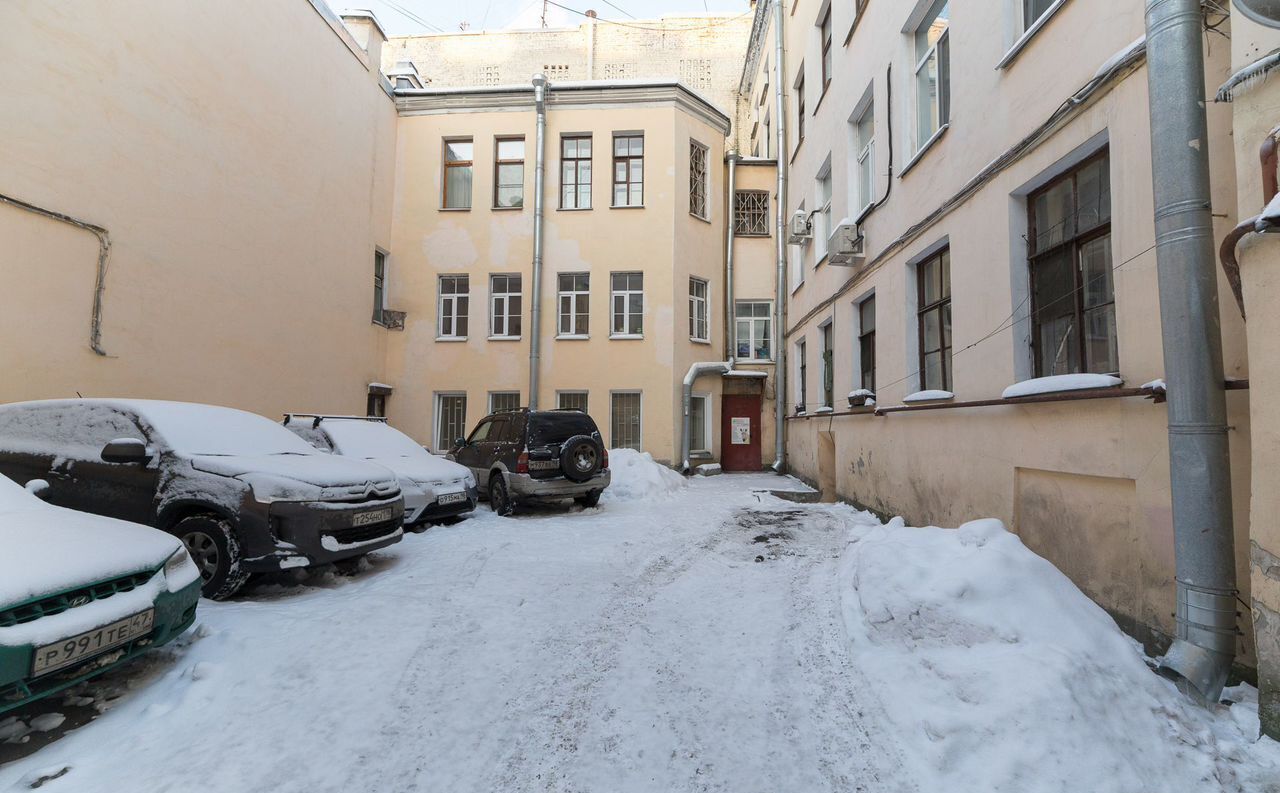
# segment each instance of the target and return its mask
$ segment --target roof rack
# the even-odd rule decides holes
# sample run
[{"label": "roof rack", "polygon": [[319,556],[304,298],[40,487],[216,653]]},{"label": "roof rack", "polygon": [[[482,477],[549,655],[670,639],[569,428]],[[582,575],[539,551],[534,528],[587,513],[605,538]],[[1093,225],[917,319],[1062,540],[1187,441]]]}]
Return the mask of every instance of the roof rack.
[{"label": "roof rack", "polygon": [[312,419],[312,428],[317,428],[323,420],[327,419],[344,420],[360,420],[387,423],[387,417],[348,415],[336,415],[301,413],[285,413],[283,423],[286,427],[293,418],[305,418]]}]

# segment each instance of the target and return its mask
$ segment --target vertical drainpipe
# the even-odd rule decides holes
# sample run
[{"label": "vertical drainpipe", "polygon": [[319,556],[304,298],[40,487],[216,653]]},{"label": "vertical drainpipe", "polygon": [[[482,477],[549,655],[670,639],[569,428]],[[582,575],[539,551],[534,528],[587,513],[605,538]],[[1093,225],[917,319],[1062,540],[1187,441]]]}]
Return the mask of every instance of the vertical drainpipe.
[{"label": "vertical drainpipe", "polygon": [[532,297],[529,366],[529,390],[528,407],[532,410],[538,410],[540,382],[540,370],[543,243],[545,147],[546,106],[545,99],[547,80],[540,72],[533,77],[536,116],[534,206],[534,231],[531,293]]},{"label": "vertical drainpipe", "polygon": [[786,287],[786,210],[787,192],[786,119],[785,95],[782,87],[785,73],[784,64],[783,8],[781,0],[774,0],[775,64],[775,82],[777,130],[777,153],[776,240],[777,255],[776,270],[776,294],[774,315],[776,348],[775,355],[775,436],[776,456],[772,468],[779,473],[785,469],[786,366],[785,311]]},{"label": "vertical drainpipe", "polygon": [[725,295],[726,307],[724,313],[726,320],[726,342],[727,350],[726,360],[732,368],[736,363],[736,309],[734,259],[735,236],[736,166],[741,156],[734,150],[728,154],[728,181],[727,192],[728,196],[726,246],[726,290]]},{"label": "vertical drainpipe", "polygon": [[1199,0],[1146,0],[1147,54],[1159,295],[1167,394],[1172,504],[1176,558],[1176,639],[1160,663],[1159,672],[1176,680],[1182,691],[1206,704],[1217,702],[1233,661],[1236,641],[1236,584],[1225,393],[1210,201],[1210,182],[1202,46],[1202,18]]}]

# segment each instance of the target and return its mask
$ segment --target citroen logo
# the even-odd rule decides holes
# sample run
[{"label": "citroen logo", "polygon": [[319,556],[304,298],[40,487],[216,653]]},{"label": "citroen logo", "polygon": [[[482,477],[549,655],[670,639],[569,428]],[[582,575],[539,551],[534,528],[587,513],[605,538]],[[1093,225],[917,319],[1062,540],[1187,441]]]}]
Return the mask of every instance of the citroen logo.
[{"label": "citroen logo", "polygon": [[92,600],[88,595],[81,595],[70,599],[69,603],[69,607],[73,608],[82,606],[87,604]]}]

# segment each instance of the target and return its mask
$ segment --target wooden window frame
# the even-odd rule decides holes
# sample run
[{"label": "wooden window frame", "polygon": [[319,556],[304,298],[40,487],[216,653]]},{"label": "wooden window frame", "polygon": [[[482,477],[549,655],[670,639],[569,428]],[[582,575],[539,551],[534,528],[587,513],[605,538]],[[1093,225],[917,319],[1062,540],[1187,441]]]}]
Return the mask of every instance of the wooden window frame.
[{"label": "wooden window frame", "polygon": [[[510,210],[519,211],[524,209],[525,165],[526,160],[524,154],[525,135],[509,135],[507,136],[495,136],[494,141],[494,161],[492,203],[492,209],[505,211]],[[499,192],[503,186],[500,181],[501,167],[505,166],[520,165],[520,187],[520,206],[502,206],[499,202]],[[522,147],[522,156],[518,159],[504,159],[500,157],[501,143],[519,142]],[[509,187],[514,185],[505,185]]]},{"label": "wooden window frame", "polygon": [[[442,143],[442,182],[441,191],[442,201],[441,208],[450,211],[470,211],[473,205],[474,185],[474,139],[470,137],[458,137],[456,138],[445,138]],[[472,186],[471,192],[467,197],[467,206],[450,206],[450,200],[448,188],[450,169],[465,168],[471,170]],[[467,160],[449,161],[448,146],[455,143],[469,143],[472,147],[472,159]]]},{"label": "wooden window frame", "polygon": [[[927,369],[925,364],[927,353],[941,352],[941,367],[942,384],[935,390],[952,391],[954,383],[951,360],[954,341],[947,345],[943,328],[943,316],[950,308],[952,300],[950,272],[950,247],[945,247],[916,264],[917,310],[918,371],[920,390],[934,390],[934,387],[926,382]],[[944,256],[946,260],[946,280],[939,283],[945,284],[945,293],[930,303],[925,303],[925,279],[920,272],[927,266],[935,262],[942,268]],[[938,348],[925,349],[925,316],[935,311],[938,315]]]},{"label": "wooden window frame", "polygon": [[[589,337],[590,321],[590,272],[585,272],[557,273],[557,338],[568,339],[581,339]],[[580,277],[587,279],[585,287],[580,290],[576,283],[570,283],[571,288],[566,290],[564,286],[564,279],[569,278],[575,280]],[[587,295],[587,311],[581,313],[577,311],[577,298],[582,295]],[[580,317],[585,320],[585,330],[581,333],[577,332],[577,321]],[[566,313],[563,309],[563,303],[566,296],[570,298],[570,311]],[[565,332],[564,325],[565,318],[569,319],[569,331]]]},{"label": "wooden window frame", "polygon": [[[644,181],[645,164],[644,133],[616,133],[612,136],[611,149],[613,166],[611,172],[611,208],[643,208],[645,188]],[[628,154],[622,156],[617,153],[617,140],[624,139],[630,141],[637,138],[641,141],[642,147],[641,153],[637,155],[630,155],[630,144],[628,141]],[[640,179],[638,183],[640,190],[640,198],[639,203],[631,203],[631,186],[637,183],[631,180],[632,161],[638,161],[640,168]],[[616,203],[617,190],[620,185],[626,185],[627,204],[620,204]],[[617,175],[619,163],[625,163],[624,173],[626,177],[625,181],[619,181]]]},{"label": "wooden window frame", "polygon": [[[560,175],[560,200],[559,209],[564,210],[592,210],[592,183],[594,175],[593,159],[595,150],[592,134],[567,134],[561,136],[560,158],[561,162]],[[570,140],[580,142],[586,140],[591,146],[591,154],[585,157],[580,156],[566,157],[565,152],[565,143]],[[573,206],[565,205],[565,186],[573,186]],[[565,182],[565,163],[573,163],[573,181]],[[580,164],[584,162],[588,164],[586,183],[579,180]],[[585,206],[579,204],[580,189],[585,183],[587,187],[587,202]]]},{"label": "wooden window frame", "polygon": [[[876,369],[875,352],[875,340],[876,334],[874,316],[876,310],[874,293],[856,304],[859,323],[859,376],[860,388],[875,392],[875,373]],[[874,318],[869,331],[866,326],[866,310],[869,305]]]}]

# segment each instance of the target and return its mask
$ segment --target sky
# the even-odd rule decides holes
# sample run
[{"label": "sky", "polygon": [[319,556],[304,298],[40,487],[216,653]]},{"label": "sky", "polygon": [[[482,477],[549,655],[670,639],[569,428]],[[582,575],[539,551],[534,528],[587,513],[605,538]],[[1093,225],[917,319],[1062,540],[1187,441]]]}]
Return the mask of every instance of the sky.
[{"label": "sky", "polygon": [[[407,35],[434,32],[453,32],[465,28],[472,30],[540,27],[545,0],[326,0],[335,11],[351,8],[366,8],[373,11],[389,35]],[[576,26],[584,19],[581,13],[594,8],[600,19],[623,21],[633,18],[655,18],[665,14],[696,13],[746,13],[749,9],[749,0],[546,0],[546,22],[549,27]]]}]

